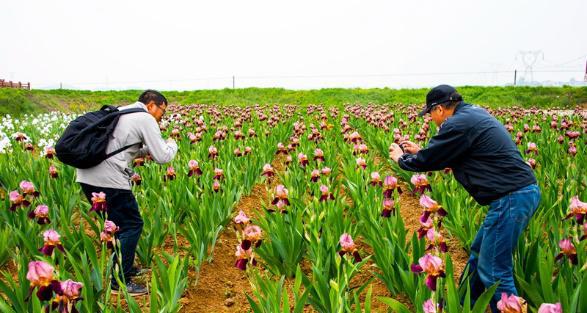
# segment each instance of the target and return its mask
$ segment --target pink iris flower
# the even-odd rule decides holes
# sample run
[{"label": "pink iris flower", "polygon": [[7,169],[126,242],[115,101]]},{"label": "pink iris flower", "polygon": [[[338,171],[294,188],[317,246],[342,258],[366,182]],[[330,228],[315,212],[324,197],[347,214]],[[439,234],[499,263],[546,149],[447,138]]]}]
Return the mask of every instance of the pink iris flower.
[{"label": "pink iris flower", "polygon": [[31,261],[28,265],[28,271],[26,275],[27,281],[28,279],[30,283],[31,291],[35,288],[39,287],[36,294],[41,301],[46,301],[51,299],[54,288],[58,283],[54,278],[54,268],[49,264],[43,261]]},{"label": "pink iris flower", "polygon": [[313,182],[317,182],[319,180],[320,176],[320,171],[316,169],[311,172],[311,176],[310,180]]},{"label": "pink iris flower", "polygon": [[239,268],[241,270],[246,270],[247,265],[250,261],[253,266],[257,265],[256,264],[256,260],[255,259],[251,248],[247,249],[243,249],[241,244],[239,244],[236,248],[235,257],[236,255],[237,259],[235,263],[235,267]]},{"label": "pink iris flower", "polygon": [[298,161],[300,165],[300,166],[305,167],[309,162],[306,155],[302,153],[299,153],[298,156]]},{"label": "pink iris flower", "polygon": [[42,204],[37,206],[34,210],[29,213],[28,217],[32,219],[36,219],[37,223],[40,225],[44,225],[50,223],[49,214],[49,209],[47,205]]},{"label": "pink iris flower", "polygon": [[318,148],[314,150],[314,160],[324,162],[324,154],[322,150]]},{"label": "pink iris flower", "polygon": [[342,249],[338,252],[341,257],[342,257],[346,254],[352,255],[354,257],[354,261],[358,263],[362,261],[362,259],[354,242],[350,234],[346,233],[345,233],[340,236],[339,243]]},{"label": "pink iris flower", "polygon": [[562,251],[556,256],[556,260],[558,260],[564,257],[565,256],[570,260],[572,264],[577,265],[578,263],[577,252],[575,247],[573,243],[570,238],[565,238],[559,242],[559,247]]},{"label": "pink iris flower", "polygon": [[194,175],[200,176],[202,173],[199,164],[196,160],[190,160],[188,163],[189,173],[188,171],[188,176],[190,177]]},{"label": "pink iris flower", "polygon": [[381,177],[379,173],[380,172],[373,172],[369,175],[371,176],[371,180],[370,184],[373,186],[382,186],[382,182]]},{"label": "pink iris flower", "polygon": [[224,178],[224,174],[223,170],[219,168],[215,168],[214,171],[214,175],[213,179],[218,180],[220,180]]},{"label": "pink iris flower", "polygon": [[522,306],[523,299],[513,295],[508,296],[505,292],[501,294],[501,298],[498,302],[497,305],[498,311],[499,309],[501,313],[523,313],[522,309],[523,305]]},{"label": "pink iris flower", "polygon": [[383,201],[383,209],[381,215],[381,216],[386,217],[386,218],[391,216],[395,211],[395,204],[393,200],[389,198],[385,198]]},{"label": "pink iris flower", "polygon": [[214,180],[213,185],[212,183],[212,188],[214,192],[219,192],[221,188],[220,182],[218,180]]},{"label": "pink iris flower", "polygon": [[275,174],[275,172],[271,164],[265,164],[263,167],[262,172],[262,176],[271,177],[273,177]]},{"label": "pink iris flower", "polygon": [[210,146],[208,150],[208,156],[210,159],[214,159],[218,156],[218,152],[216,147],[212,146]]},{"label": "pink iris flower", "polygon": [[569,217],[575,216],[576,220],[579,224],[582,224],[587,214],[587,203],[583,202],[579,200],[578,196],[574,196],[571,200],[569,208],[570,208],[570,212],[569,213],[565,218],[566,219],[571,218]]},{"label": "pink iris flower", "polygon": [[169,166],[166,171],[166,173],[164,177],[164,180],[174,180],[176,178],[176,174],[175,170],[173,166]]},{"label": "pink iris flower", "polygon": [[100,192],[98,193],[94,192],[93,191],[91,200],[92,202],[92,206],[90,210],[90,211],[94,211],[99,213],[108,211],[107,210],[106,194],[104,192]]},{"label": "pink iris flower", "polygon": [[431,191],[432,191],[431,187],[426,176],[422,174],[416,174],[411,177],[411,182],[414,186],[414,193],[423,194],[426,190]]},{"label": "pink iris flower", "polygon": [[246,215],[244,211],[240,210],[239,213],[233,220],[235,224],[243,226],[248,225],[250,221],[250,218]]},{"label": "pink iris flower", "polygon": [[562,313],[562,307],[560,303],[553,304],[547,303],[542,303],[537,312],[538,313]]},{"label": "pink iris flower", "polygon": [[425,222],[428,218],[430,216],[433,214],[437,214],[438,216],[443,217],[447,215],[447,212],[435,201],[428,196],[424,194],[422,194],[420,198],[420,205],[424,208],[424,212],[420,219],[421,222]]},{"label": "pink iris flower", "polygon": [[49,174],[51,178],[58,178],[59,174],[57,169],[54,165],[50,165],[49,170]]},{"label": "pink iris flower", "polygon": [[360,157],[356,159],[356,162],[357,168],[365,169],[367,166],[365,159],[361,157]]},{"label": "pink iris flower", "polygon": [[245,250],[249,250],[251,246],[259,247],[261,245],[262,241],[262,230],[259,226],[255,225],[249,225],[247,226],[246,226],[243,232],[244,239],[241,243],[242,248]]},{"label": "pink iris flower", "polygon": [[61,243],[60,238],[61,237],[55,230],[51,229],[47,230],[43,233],[44,242],[44,246],[38,250],[46,256],[50,256],[52,255],[55,248],[56,248],[64,253],[64,249]]},{"label": "pink iris flower", "polygon": [[116,242],[115,235],[115,234],[119,229],[119,227],[113,222],[109,220],[106,220],[104,224],[104,228],[100,235],[100,237],[101,241],[106,243],[108,248],[113,248]]},{"label": "pink iris flower", "polygon": [[277,185],[275,189],[275,195],[272,204],[275,205],[280,201],[284,203],[285,205],[289,205],[290,204],[288,198],[288,190],[282,185]]},{"label": "pink iris flower", "polygon": [[402,193],[401,187],[398,186],[398,179],[392,176],[386,176],[383,182],[383,187],[384,191],[383,192],[383,196],[386,198],[392,198],[393,196],[393,191],[397,189],[400,194]]},{"label": "pink iris flower", "polygon": [[427,274],[426,281],[426,286],[432,291],[436,291],[437,279],[439,277],[445,277],[444,266],[443,260],[437,256],[428,253],[420,258],[417,264],[413,264],[411,267],[412,272],[419,273],[425,272]]},{"label": "pink iris flower", "polygon": [[321,194],[320,199],[320,201],[333,200],[334,198],[333,194],[329,192],[329,188],[327,186],[323,185],[319,186]]},{"label": "pink iris flower", "polygon": [[22,207],[28,207],[31,203],[21,195],[18,191],[14,190],[9,193],[9,200],[11,204],[11,205],[9,209],[11,211],[15,211],[17,208]]},{"label": "pink iris flower", "polygon": [[56,309],[60,313],[79,313],[75,307],[75,303],[81,299],[81,289],[83,288],[83,284],[79,282],[76,282],[70,279],[67,280],[56,285],[55,292],[58,296],[52,303],[52,309]]}]

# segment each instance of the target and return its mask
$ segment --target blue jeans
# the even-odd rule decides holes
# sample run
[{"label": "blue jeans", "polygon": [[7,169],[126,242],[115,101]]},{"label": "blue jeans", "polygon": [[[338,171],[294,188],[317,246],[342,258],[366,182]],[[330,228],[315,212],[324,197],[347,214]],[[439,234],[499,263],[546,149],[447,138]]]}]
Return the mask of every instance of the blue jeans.
[{"label": "blue jeans", "polygon": [[[115,189],[95,186],[80,183],[83,192],[91,203],[92,192],[104,192],[106,195],[108,220],[110,220],[119,226],[119,231],[114,235],[120,243],[122,270],[119,278],[123,281],[128,282],[130,281],[137,246],[143,227],[143,221],[140,214],[138,204],[134,196],[130,190]],[[112,275],[112,284],[117,286],[116,277]],[[118,262],[115,254],[114,263]]]},{"label": "blue jeans", "polygon": [[471,246],[471,254],[464,272],[461,277],[461,287],[469,279],[472,301],[476,300],[486,289],[499,282],[497,289],[490,304],[493,312],[498,312],[496,305],[504,291],[508,295],[518,295],[514,282],[513,271],[513,252],[517,247],[518,240],[537,208],[541,198],[539,186],[533,184],[510,193],[496,200],[491,203],[486,217]]}]

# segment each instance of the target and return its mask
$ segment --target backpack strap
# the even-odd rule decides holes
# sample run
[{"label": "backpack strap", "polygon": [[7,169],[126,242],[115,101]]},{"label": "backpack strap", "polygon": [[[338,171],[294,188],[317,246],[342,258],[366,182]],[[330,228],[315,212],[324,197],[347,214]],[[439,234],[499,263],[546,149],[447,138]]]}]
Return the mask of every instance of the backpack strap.
[{"label": "backpack strap", "polygon": [[[111,106],[104,106],[103,105],[102,110],[112,110],[113,108],[118,111],[114,114],[121,115],[132,113],[137,113],[141,112],[148,113],[148,112],[141,108],[133,108],[122,110],[118,110],[118,108]],[[106,155],[106,159],[107,159],[119,153],[120,153],[133,146],[142,143],[140,142],[136,142],[138,143],[131,144],[118,149]]]},{"label": "backpack strap", "polygon": [[127,149],[133,146],[142,143],[140,142],[136,142],[138,143],[131,144],[118,149],[106,155],[106,159],[107,159],[117,154],[122,152]]},{"label": "backpack strap", "polygon": [[114,114],[121,115],[132,113],[136,113],[141,112],[148,113],[148,112],[141,108],[129,108],[131,109],[119,110]]}]

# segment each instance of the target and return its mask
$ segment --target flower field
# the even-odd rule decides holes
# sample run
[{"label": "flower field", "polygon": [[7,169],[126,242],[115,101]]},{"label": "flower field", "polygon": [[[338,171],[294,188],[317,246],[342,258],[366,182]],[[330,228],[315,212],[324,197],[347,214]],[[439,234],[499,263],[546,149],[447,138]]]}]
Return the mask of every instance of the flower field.
[{"label": "flower field", "polygon": [[[401,170],[388,156],[389,146],[406,138],[423,145],[437,130],[433,122],[416,115],[421,106],[347,105],[252,105],[246,106],[170,105],[160,126],[164,137],[174,137],[180,148],[177,156],[170,164],[158,165],[148,157],[133,161],[133,189],[145,223],[137,251],[137,264],[151,270],[139,278],[149,287],[150,295],[133,298],[124,292],[113,294],[109,284],[111,272],[117,270],[111,255],[117,249],[116,226],[101,214],[109,200],[99,193],[88,203],[75,180],[75,170],[57,161],[53,145],[74,115],[56,112],[15,118],[4,114],[0,123],[0,312],[261,312],[484,312],[495,288],[490,289],[473,305],[466,287],[460,289],[458,278],[468,258],[469,248],[488,208],[478,205],[454,179],[450,169],[432,173],[412,173]],[[587,312],[587,118],[585,110],[564,111],[504,108],[490,110],[506,127],[530,166],[534,169],[543,196],[540,205],[520,240],[514,258],[516,285],[530,312],[544,311],[559,304],[564,313]],[[503,312],[518,312],[518,299],[501,299]]]}]

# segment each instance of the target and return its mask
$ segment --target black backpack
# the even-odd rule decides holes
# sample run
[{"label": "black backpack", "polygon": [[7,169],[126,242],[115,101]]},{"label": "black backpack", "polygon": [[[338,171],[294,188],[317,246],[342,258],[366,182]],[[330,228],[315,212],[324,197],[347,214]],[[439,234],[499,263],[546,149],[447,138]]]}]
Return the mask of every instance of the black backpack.
[{"label": "black backpack", "polygon": [[56,144],[55,148],[57,158],[65,164],[81,169],[85,169],[93,167],[112,156],[117,154],[139,143],[128,145],[110,153],[106,153],[108,143],[121,115],[126,114],[140,112],[146,112],[144,109],[136,108],[121,110],[113,106],[104,106],[98,111],[90,112],[77,118],[70,123]]}]

